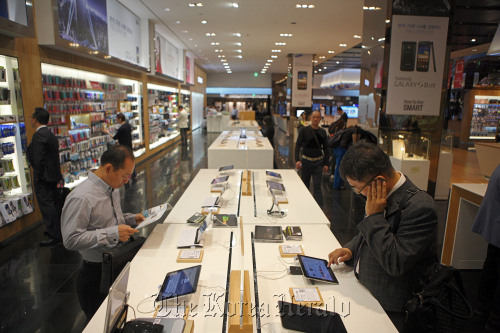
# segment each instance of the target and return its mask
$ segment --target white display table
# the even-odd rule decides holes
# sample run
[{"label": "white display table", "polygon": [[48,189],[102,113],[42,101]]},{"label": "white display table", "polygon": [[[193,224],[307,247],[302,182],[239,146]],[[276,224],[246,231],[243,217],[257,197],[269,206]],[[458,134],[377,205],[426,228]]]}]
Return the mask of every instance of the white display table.
[{"label": "white display table", "polygon": [[406,175],[418,188],[427,192],[429,174],[430,166],[430,161],[426,159],[414,158],[406,158],[402,159],[398,157],[390,156],[390,160],[393,167],[396,171],[399,171]]},{"label": "white display table", "polygon": [[487,250],[487,242],[479,235],[471,231],[473,223],[486,191],[488,184],[457,184],[453,183],[451,187],[451,191],[448,208],[441,262],[447,265],[451,265],[459,269],[482,269]]},{"label": "white display table", "polygon": [[235,168],[242,169],[272,169],[273,165],[273,161],[274,151],[268,139],[262,136],[260,132],[250,131],[246,131],[247,139],[240,139],[240,131],[224,131],[212,144],[208,150],[208,169],[217,169],[222,166],[229,165],[234,165]]},{"label": "white display table", "polygon": [[[252,182],[252,196],[242,196],[240,204],[240,216],[244,216],[244,224],[265,224],[300,225],[307,223],[324,224],[330,227],[330,222],[307,189],[298,175],[294,170],[272,170],[281,174],[286,192],[281,195],[287,197],[288,203],[279,204],[281,210],[286,213],[284,217],[274,217],[268,216],[267,211],[272,206],[272,196],[266,185],[266,180],[276,180],[266,176],[265,170],[252,170],[255,180],[255,203],[254,205],[253,184]],[[201,207],[206,197],[218,194],[210,192],[211,188],[210,182],[220,174],[216,169],[201,169],[163,223],[178,223],[183,224],[195,213],[201,211]],[[228,214],[238,214],[238,205],[241,183],[241,170],[232,170],[225,173],[229,175],[228,188],[222,195],[222,206],[219,213]]]},{"label": "white display table", "polygon": [[216,132],[218,133],[222,131],[221,127],[229,122],[230,116],[227,114],[225,115],[221,113],[218,113],[214,115],[208,115],[207,118],[207,132]]},{"label": "white display table", "polygon": [[[194,332],[221,332],[223,323],[224,295],[226,280],[230,233],[233,230],[233,252],[231,266],[233,270],[248,270],[253,281],[252,256],[250,234],[254,229],[254,225],[245,225],[243,230],[244,238],[244,255],[241,254],[241,238],[239,228],[209,228],[205,233],[205,245],[198,290],[187,303],[191,308],[188,319],[194,321]],[[176,224],[161,224],[156,227],[132,262],[128,286],[130,292],[129,305],[135,309],[137,317],[152,317],[154,308],[153,299],[167,272],[196,265],[187,263],[176,263],[179,250],[174,247],[181,231],[191,226]],[[367,290],[357,281],[351,268],[342,264],[332,268],[339,281],[338,285],[316,283],[313,287],[318,287],[325,303],[322,308],[339,313],[348,332],[397,332],[392,323],[379,304]],[[290,301],[289,287],[311,287],[313,285],[302,276],[291,276],[286,273],[286,267],[294,260],[289,258],[280,261],[278,243],[255,243],[261,318],[261,323],[268,332],[289,332],[282,328],[277,306],[279,300]],[[313,223],[302,226],[304,236],[302,241],[286,242],[282,244],[301,244],[306,255],[327,258],[328,253],[340,245],[326,225]],[[107,303],[106,299],[83,332],[99,332],[103,330]],[[252,303],[255,301],[253,283],[250,284]],[[133,311],[128,311],[128,320],[133,319]],[[253,318],[254,331],[256,331],[255,316]],[[255,308],[252,304],[252,313],[255,315]]]},{"label": "white display table", "polygon": [[249,131],[258,131],[259,127],[258,123],[254,120],[229,120],[229,121],[225,123],[221,123],[221,131],[238,131],[242,128],[246,128],[248,132]]}]

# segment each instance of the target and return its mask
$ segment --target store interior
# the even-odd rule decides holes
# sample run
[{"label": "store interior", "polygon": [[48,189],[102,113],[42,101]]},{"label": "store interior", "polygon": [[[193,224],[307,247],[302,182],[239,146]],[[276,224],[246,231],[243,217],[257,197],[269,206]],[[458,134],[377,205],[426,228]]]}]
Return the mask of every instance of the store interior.
[{"label": "store interior", "polygon": [[[34,108],[43,107],[50,113],[49,129],[59,141],[59,159],[64,188],[73,189],[86,180],[91,169],[99,167],[102,154],[116,142],[112,137],[120,126],[115,116],[123,113],[132,129],[132,146],[138,177],[120,189],[123,212],[137,212],[166,203],[175,206],[199,171],[211,165],[209,149],[222,131],[260,130],[267,115],[273,119],[272,166],[279,169],[294,169],[295,141],[301,126],[310,124],[310,113],[320,110],[325,131],[344,112],[348,114],[347,127],[357,126],[373,134],[395,168],[409,177],[419,188],[429,193],[437,204],[439,216],[439,260],[459,268],[470,300],[475,306],[482,259],[480,250],[469,258],[456,249],[478,244],[454,237],[451,231],[468,228],[471,221],[461,216],[476,213],[485,192],[470,189],[476,185],[485,190],[492,172],[500,162],[500,5],[494,1],[455,1],[451,8],[426,1],[420,6],[399,7],[388,0],[318,3],[303,5],[259,0],[252,4],[219,2],[181,4],[155,1],[113,0],[90,2],[52,0],[28,1],[0,0],[0,267],[5,277],[2,290],[14,307],[0,307],[0,330],[20,326],[19,332],[52,331],[82,332],[88,323],[80,309],[75,291],[77,271],[82,261],[78,253],[65,250],[61,243],[50,249],[37,247],[45,227],[33,188],[32,171],[25,155],[35,130],[31,125]],[[394,74],[391,41],[394,16],[446,18],[444,45],[425,41],[415,46],[411,71],[401,63],[398,69],[402,74],[428,72],[437,76],[434,106],[428,113],[394,111],[396,90],[389,85]],[[358,232],[356,226],[363,217],[363,203],[349,190],[339,192],[331,189],[333,176],[324,174],[322,188],[326,200],[322,208],[334,236],[342,245]],[[189,114],[188,145],[182,145],[178,111],[181,105]],[[485,325],[475,318],[463,331],[478,332]],[[470,212],[461,212],[460,200],[472,200]],[[313,22],[322,22],[330,28],[320,31]],[[140,231],[145,237],[153,232],[154,225]],[[428,46],[427,60],[417,53]],[[240,119],[231,119],[231,112],[236,108]],[[246,156],[247,169],[253,169]],[[249,141],[239,147],[250,147]],[[23,277],[17,283],[13,276]],[[397,55],[403,59],[402,48]]]}]

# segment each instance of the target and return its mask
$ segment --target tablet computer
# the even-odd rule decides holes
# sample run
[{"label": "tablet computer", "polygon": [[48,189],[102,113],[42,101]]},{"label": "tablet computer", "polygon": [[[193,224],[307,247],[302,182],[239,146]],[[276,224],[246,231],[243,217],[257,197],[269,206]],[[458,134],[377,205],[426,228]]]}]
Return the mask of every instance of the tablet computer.
[{"label": "tablet computer", "polygon": [[268,170],[266,170],[266,175],[277,178],[281,179],[281,174],[279,174],[279,173]]},{"label": "tablet computer", "polygon": [[212,185],[217,184],[218,184],[228,181],[229,176],[227,175],[225,176],[223,176],[213,179],[211,183]]},{"label": "tablet computer", "polygon": [[234,165],[231,165],[227,166],[223,166],[218,169],[219,172],[223,171],[232,170],[234,167]]},{"label": "tablet computer", "polygon": [[326,260],[307,256],[302,255],[298,255],[299,262],[301,266],[303,273],[305,277],[313,280],[325,282],[329,283],[338,284],[338,281],[330,267],[327,267],[328,262]]},{"label": "tablet computer", "polygon": [[286,191],[285,190],[285,188],[283,184],[272,181],[266,181],[267,186],[272,190]]},{"label": "tablet computer", "polygon": [[165,279],[156,299],[156,301],[161,301],[166,299],[170,299],[185,295],[191,294],[196,292],[197,287],[200,273],[201,269],[201,265],[191,267],[171,272],[166,275]]}]

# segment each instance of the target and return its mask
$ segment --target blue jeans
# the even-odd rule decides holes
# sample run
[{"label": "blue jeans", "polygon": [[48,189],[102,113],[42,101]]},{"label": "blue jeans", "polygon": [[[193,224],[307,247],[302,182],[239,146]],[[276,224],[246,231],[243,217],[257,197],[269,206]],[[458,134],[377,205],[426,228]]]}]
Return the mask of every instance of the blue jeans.
[{"label": "blue jeans", "polygon": [[344,184],[343,180],[341,179],[340,172],[340,164],[347,150],[346,148],[342,147],[341,147],[334,148],[335,159],[336,161],[335,167],[334,178],[333,188],[336,189],[340,189]]}]

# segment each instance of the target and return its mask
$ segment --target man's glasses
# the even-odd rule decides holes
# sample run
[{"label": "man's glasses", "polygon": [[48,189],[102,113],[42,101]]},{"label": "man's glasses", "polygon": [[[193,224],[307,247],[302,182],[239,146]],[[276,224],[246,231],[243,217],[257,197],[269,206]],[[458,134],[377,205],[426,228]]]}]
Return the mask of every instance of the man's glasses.
[{"label": "man's glasses", "polygon": [[359,195],[360,195],[363,190],[370,184],[371,184],[373,180],[376,180],[374,179],[378,176],[376,176],[372,177],[369,181],[368,180],[365,184],[359,191],[357,190],[351,185],[350,186],[354,194]]}]

